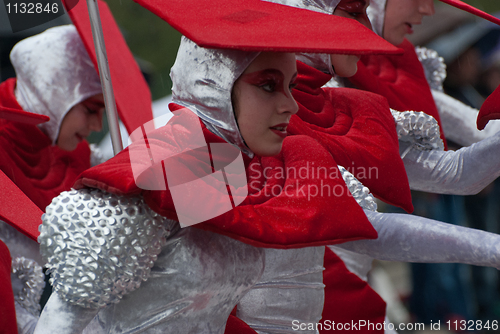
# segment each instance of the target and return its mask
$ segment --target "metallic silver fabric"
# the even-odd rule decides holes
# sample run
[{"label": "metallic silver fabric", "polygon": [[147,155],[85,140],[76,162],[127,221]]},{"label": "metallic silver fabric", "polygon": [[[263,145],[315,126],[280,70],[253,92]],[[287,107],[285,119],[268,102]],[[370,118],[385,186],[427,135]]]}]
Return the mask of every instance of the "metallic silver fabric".
[{"label": "metallic silver fabric", "polygon": [[[332,15],[340,1],[341,0],[263,0],[266,1],[281,4],[293,7],[310,10],[326,14]],[[330,58],[328,54],[304,53],[297,53],[297,60],[326,73],[331,73],[332,69]]]},{"label": "metallic silver fabric", "polygon": [[[317,323],[321,318],[324,301],[323,267],[324,253],[324,247],[310,247],[298,249],[265,249],[265,269],[261,279],[241,300],[238,304],[237,315],[251,327],[260,334],[277,333],[297,333],[293,328],[292,320],[297,320],[301,323]],[[318,333],[315,331],[305,330],[300,333]]]},{"label": "metallic silver fabric", "polygon": [[369,5],[367,9],[367,14],[369,18],[372,25],[373,31],[380,36],[383,37],[383,31],[385,18],[385,14],[386,4],[387,0],[371,0]]},{"label": "metallic silver fabric", "polygon": [[55,291],[70,303],[90,308],[97,308],[119,301],[123,295],[138,288],[142,282],[149,277],[151,268],[165,242],[165,237],[178,225],[174,222],[158,215],[147,206],[140,197],[127,197],[119,196],[97,190],[82,189],[78,191],[63,192],[47,207],[40,230],[39,242],[41,254],[47,262],[46,266],[52,275],[51,282]]},{"label": "metallic silver fabric", "polygon": [[264,269],[264,251],[260,249],[221,235],[189,227],[183,229],[168,239],[152,269],[150,278],[137,290],[128,294],[117,304],[110,305],[102,310],[83,333],[104,333],[108,334],[129,333],[206,333],[223,334],[228,316],[238,301],[260,278]]},{"label": "metallic silver fabric", "polygon": [[45,115],[51,117],[49,121],[38,126],[50,137],[54,144],[59,134],[59,128],[66,113],[75,105],[96,94],[102,93],[99,77],[75,27],[70,25],[51,28],[40,34],[25,39],[15,45],[10,54],[10,58],[16,73],[17,83],[15,92],[16,98],[23,109],[30,112]]},{"label": "metallic silver fabric", "polygon": [[33,316],[38,316],[40,312],[40,298],[45,284],[44,279],[45,275],[43,274],[42,267],[33,260],[22,257],[17,257],[12,260],[12,278],[15,301]]},{"label": "metallic silver fabric", "polygon": [[474,229],[444,223],[426,218],[405,214],[379,213],[365,210],[366,215],[378,233],[378,238],[374,240],[361,240],[345,243],[337,246],[357,253],[369,255],[376,259],[392,261],[438,263],[462,263],[483,266],[489,266],[500,269],[500,235]]},{"label": "metallic silver fabric", "polygon": [[263,0],[266,1],[281,4],[293,7],[305,9],[327,14],[333,14],[336,7],[340,2],[340,0]]},{"label": "metallic silver fabric", "polygon": [[370,192],[370,190],[366,187],[353,175],[342,166],[338,166],[340,172],[349,190],[353,197],[362,208],[366,210],[377,211],[377,205],[374,196]]},{"label": "metallic silver fabric", "polygon": [[[25,235],[12,226],[1,220],[0,221],[0,239],[6,244],[8,248],[12,258],[23,257],[35,260],[41,267],[45,263],[40,254],[39,245],[38,243]],[[40,218],[40,224],[41,222],[41,216]]]},{"label": "metallic silver fabric", "polygon": [[17,322],[18,334],[33,334],[38,321],[39,317],[38,315],[34,315],[29,312],[20,305],[19,303],[15,302],[16,320]]},{"label": "metallic silver fabric", "polygon": [[400,143],[400,152],[405,154],[403,160],[408,177],[411,189],[436,193],[448,194],[467,195],[476,194],[493,181],[500,175],[500,155],[497,153],[500,147],[500,132],[490,137],[468,147],[464,147],[456,151],[444,151],[440,150],[422,151],[414,148],[408,143]]},{"label": "metallic silver fabric", "polygon": [[[440,129],[436,120],[431,116],[423,112],[409,111],[400,112],[392,109],[390,109],[396,124],[396,130],[400,145],[401,156],[404,157],[410,149],[421,151],[428,150],[444,150],[444,145],[442,140],[440,137]],[[403,152],[401,147],[407,147]]]},{"label": "metallic silver fabric", "polygon": [[89,147],[91,151],[90,160],[91,165],[92,167],[100,164],[106,161],[107,160],[104,156],[102,150],[95,144],[90,144]]},{"label": "metallic silver fabric", "polygon": [[172,102],[186,107],[195,112],[211,132],[217,135],[252,158],[253,154],[246,145],[240,133],[235,117],[232,104],[231,94],[234,83],[254,59],[258,56],[259,52],[249,52],[227,49],[209,49],[200,47],[185,37],[182,38],[177,57],[170,74],[173,83],[172,92]]},{"label": "metallic silver fabric", "polygon": [[443,83],[446,78],[446,65],[443,58],[434,50],[423,47],[418,47],[418,45],[415,49],[417,56],[423,67],[428,82],[431,89],[438,91],[443,92]]},{"label": "metallic silver fabric", "polygon": [[431,90],[440,116],[442,125],[446,138],[462,146],[469,146],[484,139],[492,136],[496,133],[500,131],[500,121],[496,120],[490,121],[487,125],[484,130],[478,130],[476,126],[476,121],[478,113],[478,110],[466,105],[459,101],[439,91]]}]

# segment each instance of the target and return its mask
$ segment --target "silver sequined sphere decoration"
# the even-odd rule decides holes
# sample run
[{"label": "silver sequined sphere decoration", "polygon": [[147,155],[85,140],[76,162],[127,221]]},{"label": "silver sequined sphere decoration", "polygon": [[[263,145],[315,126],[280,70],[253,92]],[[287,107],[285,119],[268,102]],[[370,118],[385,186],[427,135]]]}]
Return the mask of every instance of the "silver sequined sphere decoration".
[{"label": "silver sequined sphere decoration", "polygon": [[370,190],[366,187],[353,175],[343,167],[339,165],[338,167],[345,182],[347,186],[353,197],[362,208],[366,210],[377,211],[377,204],[374,197],[370,192]]},{"label": "silver sequined sphere decoration", "polygon": [[409,111],[400,112],[390,109],[396,123],[396,129],[399,141],[411,143],[415,148],[422,150],[434,150],[432,149],[444,150],[444,145],[442,140],[440,137],[440,130],[439,125],[433,117],[424,113],[425,112]]},{"label": "silver sequined sphere decoration", "polygon": [[415,50],[418,57],[424,69],[425,75],[430,87],[435,90],[443,92],[443,83],[446,78],[447,74],[446,69],[446,65],[443,58],[434,50],[423,47],[416,47]]},{"label": "silver sequined sphere decoration", "polygon": [[153,212],[139,196],[131,197],[118,196],[95,189],[83,189],[60,193],[47,208],[40,229],[39,243],[42,255],[47,262],[46,266],[51,274],[51,282],[54,288],[62,298],[73,304],[88,308],[99,308],[111,303],[117,303],[123,295],[138,288],[142,282],[148,278],[152,267],[165,242],[165,236],[177,226],[176,222],[167,219]]}]

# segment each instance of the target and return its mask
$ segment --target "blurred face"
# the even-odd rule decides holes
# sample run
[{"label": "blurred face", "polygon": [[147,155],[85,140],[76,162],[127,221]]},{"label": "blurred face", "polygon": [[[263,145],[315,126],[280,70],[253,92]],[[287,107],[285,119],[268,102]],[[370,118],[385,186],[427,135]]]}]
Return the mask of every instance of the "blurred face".
[{"label": "blurred face", "polygon": [[[369,0],[341,0],[337,6],[333,14],[339,16],[353,19],[359,22],[368,28],[372,29],[370,22],[366,13],[366,10],[369,4]],[[341,77],[352,77],[357,71],[357,62],[359,61],[359,57],[355,55],[349,55],[331,54],[331,61],[335,74]]]},{"label": "blurred face", "polygon": [[59,135],[56,141],[56,145],[63,150],[67,151],[71,151],[75,149],[79,143],[89,136],[92,131],[100,131],[102,128],[102,118],[104,110],[104,102],[102,94],[97,94],[74,106],[70,110],[65,116],[61,124]]},{"label": "blurred face", "polygon": [[291,116],[298,112],[298,106],[290,93],[294,85],[294,81],[297,75],[295,54],[285,53],[263,52],[252,62],[234,84],[233,89],[233,106],[241,135],[252,152],[261,156],[269,156],[276,155],[280,152],[283,141],[287,134],[286,130]]},{"label": "blurred face", "polygon": [[435,12],[433,0],[387,0],[383,33],[383,38],[385,39],[394,45],[398,45],[402,43],[406,35],[413,33],[413,26],[421,23],[424,16],[433,15]]}]

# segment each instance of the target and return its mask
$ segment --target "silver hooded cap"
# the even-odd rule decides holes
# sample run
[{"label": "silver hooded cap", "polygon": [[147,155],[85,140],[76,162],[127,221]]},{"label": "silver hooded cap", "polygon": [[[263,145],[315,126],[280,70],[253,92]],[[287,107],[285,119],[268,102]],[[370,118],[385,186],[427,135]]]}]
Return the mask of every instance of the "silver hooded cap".
[{"label": "silver hooded cap", "polygon": [[231,94],[234,83],[254,59],[258,56],[259,52],[250,52],[228,49],[209,49],[200,47],[186,37],[182,37],[176,60],[170,74],[173,83],[172,94],[172,102],[190,109],[200,118],[209,130],[252,158],[253,154],[245,143],[240,133],[233,110]]},{"label": "silver hooded cap", "polygon": [[[298,8],[305,9],[327,14],[332,15],[341,0],[264,0],[266,1]],[[310,53],[298,53],[296,56],[298,60],[312,67],[324,72],[333,74],[332,70],[330,57],[328,54]]]},{"label": "silver hooded cap", "polygon": [[369,5],[367,9],[367,14],[371,22],[373,31],[380,36],[383,37],[383,32],[385,16],[385,12],[387,0],[371,0]]},{"label": "silver hooded cap", "polygon": [[26,111],[38,114],[42,114],[50,117],[49,121],[39,125],[42,131],[47,134],[54,145],[58,137],[61,123],[69,110],[75,105],[94,95],[102,93],[100,79],[79,35],[74,25],[66,25],[48,29],[42,33],[25,39],[16,44],[9,55],[16,73],[17,80],[15,94],[17,100],[21,107]]}]

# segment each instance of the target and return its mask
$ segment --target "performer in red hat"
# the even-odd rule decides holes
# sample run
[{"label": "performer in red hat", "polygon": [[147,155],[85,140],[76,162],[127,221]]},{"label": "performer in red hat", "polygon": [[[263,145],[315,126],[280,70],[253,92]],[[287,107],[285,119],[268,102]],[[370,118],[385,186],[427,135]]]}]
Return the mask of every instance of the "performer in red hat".
[{"label": "performer in red hat", "polygon": [[[43,312],[36,332],[80,332],[102,307],[91,325],[123,331],[222,332],[230,312],[241,297],[262,275],[263,251],[258,246],[279,248],[315,246],[362,238],[372,238],[376,236],[361,208],[352,198],[331,155],[311,138],[299,136],[284,139],[290,118],[298,110],[290,92],[295,74],[295,55],[285,53],[257,53],[264,50],[291,51],[395,52],[399,51],[367,36],[375,36],[356,22],[258,1],[199,2],[169,1],[156,8],[169,18],[169,22],[206,49],[185,38],[172,71],[174,103],[171,108],[175,115],[166,127],[148,134],[148,124],[138,131],[135,143],[108,162],[83,174],[76,187],[92,187],[60,195],[47,210],[40,240],[56,290]],[[199,197],[207,189],[188,186],[192,182],[203,179],[199,187],[212,183],[211,174],[222,173],[222,180],[233,180],[240,174],[229,166],[240,164],[249,179],[249,186],[229,184],[231,203],[241,204],[200,224],[180,230],[177,223],[223,205],[223,199],[216,196]],[[301,253],[303,272],[314,268],[311,278],[321,286],[322,276],[323,248],[311,247]],[[394,129],[381,127],[376,136],[388,143],[391,150],[389,156],[399,159]],[[334,175],[325,179],[299,174],[285,178],[283,166],[310,174],[317,168],[329,170]],[[331,193],[319,195],[312,202],[304,190],[321,186],[338,189],[338,196]],[[189,211],[180,211],[175,192],[182,186],[189,190],[181,200],[190,204]],[[319,320],[322,304],[314,298],[315,312],[302,315],[306,318]],[[343,44],[337,46],[339,28],[348,31]],[[393,170],[404,181],[404,167],[400,162]],[[367,40],[367,44],[350,43],[354,36]],[[316,39],[318,27],[327,27],[320,39]],[[202,122],[201,136],[191,124],[200,126],[199,118]],[[320,288],[317,294],[307,296],[323,298]],[[197,138],[203,139],[202,144],[190,142]],[[246,188],[250,196],[238,194]],[[288,29],[285,23],[294,24],[295,29]],[[325,47],[324,38],[332,40]],[[352,140],[364,135],[355,133]],[[167,172],[168,188],[163,174]]]},{"label": "performer in red hat", "polygon": [[[346,323],[350,321],[365,320],[369,319],[373,323],[380,323],[384,320],[385,306],[383,302],[364,281],[371,266],[372,257],[375,253],[382,259],[389,259],[402,261],[447,262],[441,250],[432,255],[419,247],[414,247],[411,255],[401,251],[397,252],[388,245],[387,249],[391,253],[383,254],[383,247],[376,251],[364,250],[367,257],[345,251],[336,247],[331,248],[337,255],[332,254],[328,249],[325,258],[326,305],[323,315],[325,320]],[[403,114],[395,113],[403,156],[410,151],[420,159],[411,159],[411,164],[405,162],[409,169],[410,186],[437,192],[477,192],[492,181],[498,176],[498,161],[484,160],[485,164],[474,158],[469,159],[463,166],[470,171],[478,172],[478,168],[482,168],[480,177],[477,173],[456,173],[447,169],[448,177],[452,177],[454,183],[442,183],[443,177],[430,177],[429,173],[441,169],[439,165],[423,166],[422,161],[439,161],[449,163],[462,161],[463,157],[474,151],[466,150],[457,154],[443,152],[439,150],[427,154],[420,150],[412,151],[412,146],[419,145],[427,146],[429,150],[439,148],[439,128],[435,120],[421,113],[407,112]],[[298,133],[313,124],[316,131],[318,126],[328,126],[325,115],[332,112],[328,102],[353,99],[348,105],[353,108],[365,108],[369,99],[374,97],[369,94],[346,90],[342,96],[341,90],[328,91],[328,96],[318,88],[329,80],[330,76],[324,72],[339,76],[352,76],[356,71],[356,58],[339,55],[324,55],[302,54],[297,58],[302,61],[298,63],[299,74],[298,86],[294,95],[300,104],[311,109],[308,114],[302,108],[297,116],[305,121],[294,131]],[[298,1],[272,1],[303,8],[355,18],[362,23],[369,26],[365,11],[367,3],[363,1],[322,1],[313,3]],[[406,240],[407,236],[412,234],[413,227],[392,224],[393,231],[385,230],[383,235],[379,232],[379,241],[382,246],[385,233],[390,232],[393,241],[398,239],[398,235]],[[498,145],[495,139],[482,143],[482,147],[477,147],[473,156],[482,155]],[[430,224],[426,234],[418,233],[422,238],[426,235],[431,238],[435,238],[435,228]],[[453,234],[456,242],[460,243],[468,232],[465,230],[459,233]],[[349,267],[360,279],[347,269],[338,256],[345,260]],[[417,137],[424,140],[417,145],[411,133]],[[323,132],[319,141],[329,143]],[[461,260],[469,264],[472,259],[465,257]],[[322,94],[328,98],[326,102],[321,98]],[[450,252],[454,261],[460,261]],[[429,159],[423,159],[424,153]],[[418,244],[427,244],[419,240]],[[481,232],[475,235],[480,238]],[[489,252],[485,249],[485,255]]]},{"label": "performer in red hat", "polygon": [[[97,151],[92,151],[85,139],[92,131],[100,131],[104,108],[101,84],[96,69],[92,38],[86,11],[87,21],[83,18],[75,19],[77,27],[72,25],[53,28],[17,43],[11,53],[11,61],[16,72],[16,77],[0,84],[0,167],[2,186],[2,207],[0,211],[0,238],[9,248],[12,259],[12,268],[18,327],[22,333],[33,331],[40,312],[39,300],[44,278],[40,265],[43,265],[36,240],[39,234],[38,227],[44,210],[54,197],[64,190],[69,190],[79,174],[92,165],[100,163],[102,159]],[[119,84],[115,86],[119,113],[130,132],[143,123],[152,119],[150,94],[146,84],[107,7],[102,7],[102,13],[106,18],[105,35],[114,47],[111,56],[119,58],[112,68],[112,75]],[[78,9],[71,13],[78,16]],[[143,113],[137,113],[136,109],[142,109]]]},{"label": "performer in red hat", "polygon": [[[189,143],[196,134],[182,121],[192,119],[192,111],[202,119],[204,142],[210,144],[215,171],[224,169],[242,153],[276,154],[280,145],[258,143],[271,140],[269,130],[280,137],[291,124],[282,123],[265,128],[263,135],[254,143],[255,130],[246,127],[260,124],[262,115],[254,114],[250,119],[257,124],[244,124],[245,117],[236,110],[235,118],[232,108],[253,95],[238,88],[238,79],[275,95],[267,101],[272,105],[288,93],[291,74],[277,76],[268,73],[286,72],[287,58],[264,62],[273,68],[261,77],[260,63],[249,54],[226,50],[204,49],[185,39],[179,51],[178,62],[172,71],[177,106],[171,106],[176,114],[172,125],[146,135],[148,125],[142,129],[143,142],[134,144],[106,164],[84,173],[76,185],[101,189],[92,191],[87,189],[61,195],[47,216],[41,239],[52,270],[57,278],[54,283],[58,292],[51,301],[37,329],[50,331],[51,320],[56,314],[66,319],[78,316],[79,322],[65,322],[57,328],[79,331],[102,306],[116,302],[102,310],[91,325],[141,331],[168,328],[177,332],[204,331],[209,322],[214,331],[220,332],[234,302],[259,279],[260,273],[248,269],[259,267],[260,255],[235,239],[252,245],[279,248],[313,246],[371,236],[357,213],[358,207],[339,195],[334,199],[322,196],[312,198],[295,191],[322,181],[331,186],[344,186],[337,178],[315,179],[279,174],[283,166],[312,172],[316,166],[337,171],[336,160],[363,162],[363,155],[340,150],[333,164],[331,152],[311,138],[319,137],[313,130],[310,136],[295,135],[284,140],[282,152],[275,158],[260,158],[260,164],[247,163],[247,172],[255,187],[243,203],[226,213],[195,226],[218,234],[204,234],[194,227],[170,235],[148,279],[149,269],[162,246],[158,213],[179,222],[205,211],[204,203],[211,207],[223,206],[219,198],[199,198],[195,187],[185,193],[192,212],[178,210],[175,194],[179,186],[214,172],[209,162],[203,162],[204,145]],[[256,50],[267,47],[277,50],[308,49],[295,40],[295,49],[285,36],[292,34],[282,18],[296,18],[297,10],[280,8],[280,25],[270,14],[271,4],[249,2],[218,7],[198,2],[194,13],[177,8],[181,3],[174,2],[150,7],[183,32],[204,45],[222,47],[220,39],[236,38],[225,42],[233,48]],[[338,115],[339,124],[330,130],[340,137],[338,143],[360,150],[371,140],[384,141],[395,147],[397,139],[394,129],[386,124],[392,119],[387,110],[385,116],[363,111],[361,119],[378,130],[371,132],[361,131],[362,122]],[[309,272],[293,276],[308,279],[312,288],[321,286],[322,249],[310,248],[293,253],[297,262],[306,262]],[[300,288],[296,291],[304,298],[295,298],[294,305],[315,306],[302,314],[303,319],[319,319],[321,296]],[[382,228],[390,222],[425,227],[429,221],[404,216],[367,213],[374,225]],[[82,200],[95,209],[95,217],[113,217],[89,222],[93,236],[84,236],[79,216],[88,216],[88,209],[73,213],[74,207],[65,204]],[[322,16],[300,13],[301,20],[293,22],[306,41],[311,41],[310,29],[316,29],[307,18],[319,24]],[[220,152],[212,148],[213,143],[231,143],[240,150],[220,164]],[[346,176],[352,193],[360,192],[359,200],[371,208],[373,203],[354,179]],[[211,20],[220,20],[219,35],[199,28],[208,25],[205,6],[210,7]],[[387,239],[375,243],[372,249],[411,257],[415,255],[399,249],[377,248],[386,243]],[[265,256],[275,255],[273,264],[286,263],[285,253],[266,251]],[[75,239],[85,247],[78,247],[68,235],[62,219],[68,222],[68,230],[75,230]],[[120,261],[123,250],[135,248],[131,261]],[[343,52],[364,53],[351,44],[347,39]],[[435,233],[450,232],[445,226],[432,221]],[[231,187],[232,203],[237,203],[239,187]],[[176,232],[176,222],[167,221],[167,233]],[[150,226],[140,224],[149,220],[156,222],[151,233],[144,233]],[[274,34],[267,39],[261,29],[273,27]],[[426,251],[436,254],[436,248],[424,247],[419,256],[427,256]],[[401,161],[395,159],[392,171],[398,176]],[[361,252],[371,248],[357,242],[355,250]],[[484,264],[496,265],[496,259],[483,257]],[[263,97],[258,95],[251,101],[259,107]],[[144,160],[135,161],[132,157],[143,152]],[[283,190],[275,195],[270,191],[274,185]],[[65,246],[59,247],[53,241],[62,238]],[[456,247],[469,250],[474,245],[462,244]],[[367,159],[377,163],[377,158],[366,152]],[[281,295],[280,304],[294,298]],[[231,179],[237,172],[226,173],[223,179]],[[291,277],[288,286],[301,285]],[[276,274],[285,270],[282,266],[271,270]],[[108,242],[106,235],[122,237]],[[185,306],[169,300],[186,300]],[[280,324],[291,331],[293,323]],[[116,195],[140,195],[130,199]],[[169,188],[165,188],[164,172],[167,176]],[[207,268],[215,269],[220,276],[211,273]],[[188,175],[179,173],[188,166]],[[86,259],[73,264],[70,259]],[[335,145],[335,138],[329,138],[330,145]],[[120,216],[120,223],[116,224],[115,214]],[[219,240],[228,247],[221,250]],[[451,260],[449,253],[440,259]],[[495,241],[496,236],[482,234]],[[236,262],[233,254],[242,254]],[[346,233],[345,227],[358,235]],[[124,236],[136,233],[131,240]],[[214,38],[215,42],[207,42],[206,38]],[[329,31],[323,38],[332,38]],[[258,107],[251,112],[267,109]],[[179,160],[169,158],[182,155]],[[145,279],[140,288],[133,290]],[[146,311],[138,314],[137,308]]]}]

